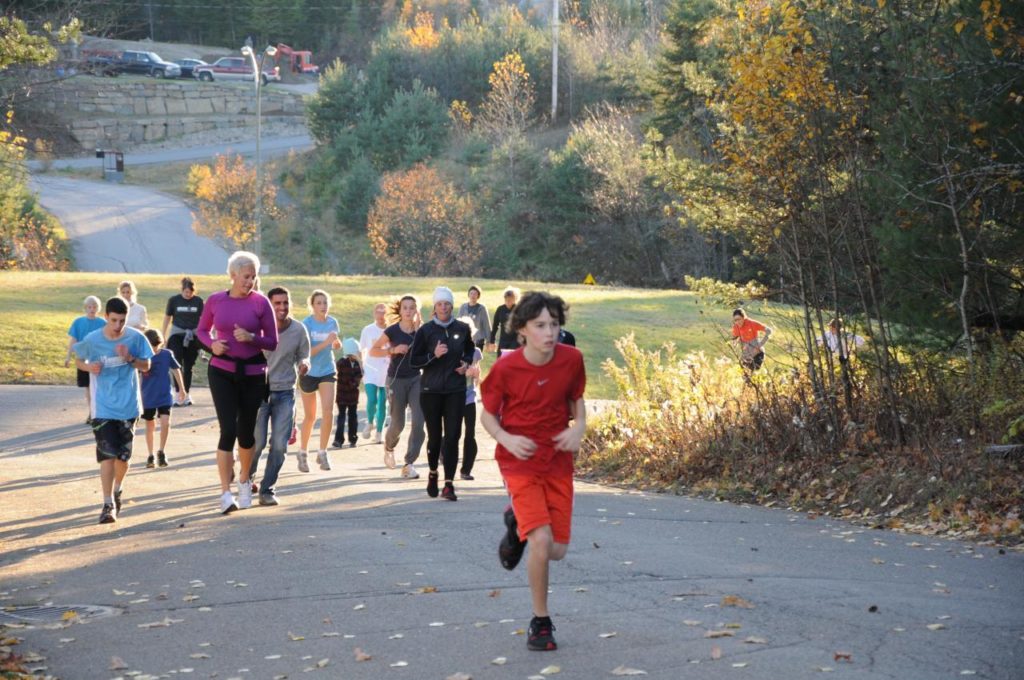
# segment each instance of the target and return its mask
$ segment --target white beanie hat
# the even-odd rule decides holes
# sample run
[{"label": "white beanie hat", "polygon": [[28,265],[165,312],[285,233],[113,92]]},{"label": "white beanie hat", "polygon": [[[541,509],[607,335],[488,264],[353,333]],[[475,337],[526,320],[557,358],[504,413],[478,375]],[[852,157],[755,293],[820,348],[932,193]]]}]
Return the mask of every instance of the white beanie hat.
[{"label": "white beanie hat", "polygon": [[443,286],[438,286],[433,293],[433,304],[444,301],[448,302],[450,304],[454,305],[454,294],[450,288]]}]

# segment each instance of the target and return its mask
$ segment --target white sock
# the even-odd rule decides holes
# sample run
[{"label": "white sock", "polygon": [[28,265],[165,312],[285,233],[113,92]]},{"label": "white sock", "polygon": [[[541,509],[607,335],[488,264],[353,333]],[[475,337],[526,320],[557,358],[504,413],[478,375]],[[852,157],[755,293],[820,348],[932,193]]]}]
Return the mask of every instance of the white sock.
[{"label": "white sock", "polygon": [[104,500],[104,504],[107,505],[113,506],[114,504],[114,500],[112,496],[110,497],[105,497]]}]

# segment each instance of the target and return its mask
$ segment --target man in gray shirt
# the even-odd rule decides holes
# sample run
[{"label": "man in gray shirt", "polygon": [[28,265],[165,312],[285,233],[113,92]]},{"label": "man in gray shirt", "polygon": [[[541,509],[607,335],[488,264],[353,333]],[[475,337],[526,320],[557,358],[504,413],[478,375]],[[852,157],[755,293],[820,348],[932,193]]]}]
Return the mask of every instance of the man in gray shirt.
[{"label": "man in gray shirt", "polygon": [[294,394],[297,377],[306,374],[310,366],[310,342],[307,329],[303,324],[295,321],[290,315],[291,300],[289,291],[282,287],[274,287],[267,294],[274,310],[278,333],[278,345],[274,351],[264,351],[268,365],[269,398],[262,404],[257,415],[255,430],[255,444],[250,471],[249,479],[254,479],[262,452],[267,443],[268,423],[270,430],[270,448],[266,468],[259,487],[259,505],[268,506],[278,505],[275,488],[279,473],[284,462],[289,437],[293,429],[295,402]]}]

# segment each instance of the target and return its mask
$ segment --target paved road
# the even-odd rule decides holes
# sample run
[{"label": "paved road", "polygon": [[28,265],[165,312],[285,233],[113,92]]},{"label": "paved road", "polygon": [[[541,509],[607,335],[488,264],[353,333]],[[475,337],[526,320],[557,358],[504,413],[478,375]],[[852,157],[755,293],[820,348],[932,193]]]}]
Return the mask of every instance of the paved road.
[{"label": "paved road", "polygon": [[[133,469],[126,487],[127,506],[116,526],[97,526],[98,484],[89,431],[81,424],[81,394],[71,387],[0,386],[0,605],[103,605],[115,608],[115,617],[10,631],[26,639],[18,651],[38,653],[50,673],[68,679],[129,677],[284,678],[447,678],[459,672],[473,678],[600,678],[621,667],[642,670],[651,678],[811,679],[832,668],[833,677],[921,679],[972,677],[1020,680],[1024,660],[1024,555],[964,543],[861,528],[791,512],[579,484],[571,554],[552,570],[552,604],[560,649],[553,653],[529,653],[521,634],[530,614],[525,572],[501,570],[495,556],[504,497],[486,438],[483,443],[477,481],[459,484],[460,500],[455,504],[426,497],[422,483],[402,480],[381,465],[381,446],[365,445],[333,453],[336,470],[302,475],[289,458],[281,484],[282,506],[216,514],[213,413],[201,390],[195,407],[177,412],[168,469]],[[357,662],[355,647],[373,658]]]},{"label": "paved road", "polygon": [[[216,155],[237,154],[248,157],[255,155],[255,139],[225,144],[218,144],[171,149],[127,152],[124,157],[126,168],[136,166],[198,160],[212,161]],[[261,140],[261,158],[268,158],[311,149],[315,145],[307,133],[293,136],[277,137],[266,137]],[[90,169],[102,167],[102,161],[92,156],[71,158],[63,158],[51,160],[47,164],[54,169]],[[30,169],[35,171],[40,169],[42,163],[32,160],[29,164]]]},{"label": "paved road", "polygon": [[228,254],[212,240],[198,236],[192,228],[192,215],[188,206],[178,199],[147,188],[43,175],[32,177],[31,185],[38,193],[41,204],[60,220],[71,241],[77,267],[81,271],[106,272],[190,273],[195,274],[223,273]]}]

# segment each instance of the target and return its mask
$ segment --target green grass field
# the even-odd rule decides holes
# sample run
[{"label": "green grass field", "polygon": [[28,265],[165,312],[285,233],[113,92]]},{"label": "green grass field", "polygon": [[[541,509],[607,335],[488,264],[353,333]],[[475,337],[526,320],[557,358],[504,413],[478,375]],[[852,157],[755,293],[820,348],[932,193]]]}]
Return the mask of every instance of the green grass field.
[{"label": "green grass field", "polygon": [[[589,398],[615,398],[614,389],[600,367],[606,358],[619,358],[613,341],[633,331],[640,345],[653,350],[669,340],[685,351],[702,349],[715,356],[728,351],[719,333],[730,324],[729,309],[701,306],[692,294],[676,290],[657,290],[524,282],[473,281],[466,279],[431,279],[327,276],[313,277],[267,275],[263,282],[264,290],[277,285],[289,287],[296,302],[293,314],[299,319],[306,315],[305,298],[313,288],[325,288],[333,297],[332,315],[338,318],[344,335],[358,335],[362,327],[371,321],[373,304],[410,291],[428,304],[434,286],[449,285],[456,293],[456,306],[464,301],[464,293],[472,281],[484,288],[483,302],[491,312],[501,300],[501,292],[508,282],[524,290],[545,289],[563,296],[571,306],[567,328],[574,333],[587,361]],[[77,273],[5,272],[0,273],[0,383],[73,384],[74,371],[63,366],[69,324],[81,312],[82,299],[91,293],[104,300],[115,293],[117,284],[124,278],[133,279],[140,291],[139,302],[147,307],[151,325],[161,328],[166,299],[177,292],[180,276]],[[206,297],[210,292],[228,287],[227,276],[195,276],[199,295]]]}]

